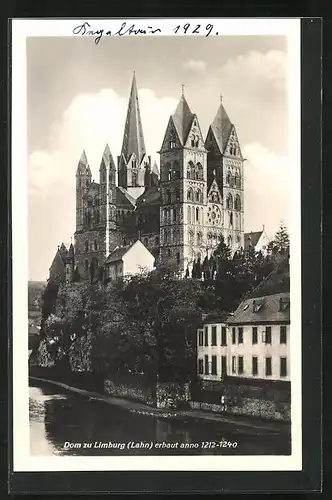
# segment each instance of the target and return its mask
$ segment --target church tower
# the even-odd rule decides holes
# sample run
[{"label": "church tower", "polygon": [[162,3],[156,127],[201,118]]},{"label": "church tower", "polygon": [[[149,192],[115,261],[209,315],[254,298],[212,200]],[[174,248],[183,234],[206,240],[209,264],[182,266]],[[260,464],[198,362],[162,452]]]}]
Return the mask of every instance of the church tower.
[{"label": "church tower", "polygon": [[[207,151],[207,167],[209,200],[210,204],[208,209],[215,220],[215,215],[220,208],[222,212],[220,220],[221,224],[222,232],[225,242],[229,247],[233,253],[239,249],[244,247],[244,211],[243,158],[235,126],[231,122],[225,109],[221,97],[221,102],[213,122],[209,128],[205,144]],[[218,195],[222,195],[222,205],[218,203],[213,203],[212,198],[218,200]],[[212,216],[209,221],[212,222]]]},{"label": "church tower", "polygon": [[101,250],[105,257],[106,258],[110,252],[114,249],[117,244],[116,212],[116,168],[111,151],[107,142],[104,150],[100,166],[100,198],[101,202],[100,209],[102,222],[105,227],[105,231]]},{"label": "church tower", "polygon": [[133,193],[136,198],[144,191],[146,174],[147,163],[150,167],[151,158],[147,156],[146,151],[143,133],[137,88],[135,73],[134,72],[129,100],[122,147],[121,154],[118,158],[118,185]]},{"label": "church tower", "polygon": [[160,220],[160,254],[161,260],[171,260],[176,262],[179,270],[183,271],[192,266],[193,261],[199,256],[203,257],[205,242],[205,230],[204,221],[207,202],[207,156],[197,116],[190,109],[183,92],[174,114],[170,117],[160,152],[160,183],[161,197]]}]

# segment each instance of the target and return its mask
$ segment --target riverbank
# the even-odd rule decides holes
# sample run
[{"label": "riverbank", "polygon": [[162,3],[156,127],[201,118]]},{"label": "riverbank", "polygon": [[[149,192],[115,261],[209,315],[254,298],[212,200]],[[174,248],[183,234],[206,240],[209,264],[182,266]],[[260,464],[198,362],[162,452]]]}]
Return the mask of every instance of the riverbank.
[{"label": "riverbank", "polygon": [[70,386],[61,382],[39,377],[30,376],[28,380],[48,383],[60,387],[70,392],[76,393],[91,399],[99,400],[131,412],[160,419],[173,419],[184,421],[188,419],[205,420],[220,422],[226,425],[235,425],[239,427],[245,428],[246,432],[251,432],[255,434],[262,432],[271,434],[290,433],[290,424],[282,421],[278,422],[265,421],[257,418],[248,416],[222,415],[207,411],[195,410],[183,410],[159,409],[148,406],[143,403],[122,398],[110,396],[76,387]]}]

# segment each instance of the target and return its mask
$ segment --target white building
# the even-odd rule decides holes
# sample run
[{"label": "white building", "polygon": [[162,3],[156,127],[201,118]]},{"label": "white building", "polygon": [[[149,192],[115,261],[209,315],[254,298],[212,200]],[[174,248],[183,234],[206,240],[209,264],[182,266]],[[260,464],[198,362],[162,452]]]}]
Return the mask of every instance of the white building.
[{"label": "white building", "polygon": [[244,250],[247,251],[251,249],[251,248],[255,250],[255,252],[257,252],[261,251],[263,254],[266,253],[268,244],[269,244],[269,239],[265,231],[264,225],[262,231],[253,232],[245,233],[244,236]]},{"label": "white building", "polygon": [[143,271],[150,271],[154,269],[154,264],[155,258],[139,239],[135,243],[126,246],[118,247],[109,255],[105,262],[106,274],[107,278],[112,280],[125,277],[126,276],[135,275]]},{"label": "white building", "polygon": [[205,380],[221,380],[224,376],[271,380],[290,380],[290,300],[289,293],[281,293],[272,295],[246,299],[239,306],[233,315],[228,318],[227,322],[221,319],[208,317],[204,320],[203,327],[198,330],[197,337],[198,376]]}]

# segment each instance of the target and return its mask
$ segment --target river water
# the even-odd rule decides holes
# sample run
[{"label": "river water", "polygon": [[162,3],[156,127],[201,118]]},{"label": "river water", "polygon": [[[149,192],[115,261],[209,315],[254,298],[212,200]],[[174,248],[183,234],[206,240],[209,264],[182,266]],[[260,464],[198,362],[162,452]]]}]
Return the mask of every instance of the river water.
[{"label": "river water", "polygon": [[50,384],[33,381],[30,386],[29,408],[30,420],[30,451],[33,456],[68,455],[101,456],[120,455],[150,455],[173,454],[184,455],[213,454],[260,455],[286,455],[291,453],[289,433],[283,429],[274,431],[258,430],[249,425],[245,426],[190,418],[186,420],[168,420],[136,414],[108,403],[85,397]]}]

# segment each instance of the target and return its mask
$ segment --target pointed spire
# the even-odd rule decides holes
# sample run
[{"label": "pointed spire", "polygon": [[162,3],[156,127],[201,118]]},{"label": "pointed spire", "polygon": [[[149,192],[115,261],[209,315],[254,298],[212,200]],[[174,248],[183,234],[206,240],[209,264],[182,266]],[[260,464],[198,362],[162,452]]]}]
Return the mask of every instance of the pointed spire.
[{"label": "pointed spire", "polygon": [[80,159],[79,162],[80,163],[83,165],[87,166],[88,164],[88,162],[86,154],[84,148]]},{"label": "pointed spire", "polygon": [[180,140],[182,145],[185,144],[195,115],[191,111],[183,93],[175,112],[172,116],[173,122],[177,131]]},{"label": "pointed spire", "polygon": [[91,171],[88,162],[86,154],[84,148],[77,167],[76,175],[82,175],[80,174],[86,175],[90,175],[91,177]]},{"label": "pointed spire", "polygon": [[115,166],[110,148],[107,142],[103,153],[102,160],[100,168],[105,167]]},{"label": "pointed spire", "polygon": [[218,110],[211,127],[217,143],[221,153],[224,153],[229,137],[233,125],[230,120],[224,107],[222,101],[222,94],[220,97],[221,101]]},{"label": "pointed spire", "polygon": [[141,163],[142,159],[146,153],[142,126],[140,112],[138,94],[137,89],[135,72],[134,71],[131,90],[129,100],[126,120],[121,155],[123,155],[127,162],[133,153],[136,155],[139,164]]}]

